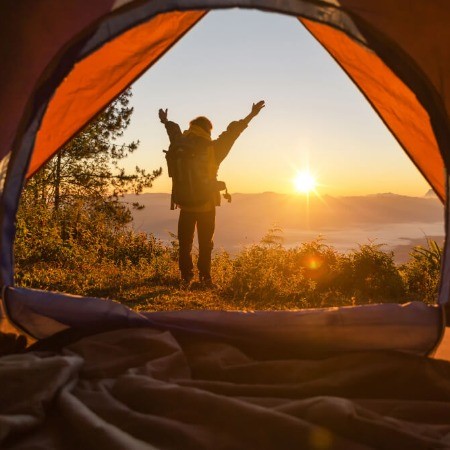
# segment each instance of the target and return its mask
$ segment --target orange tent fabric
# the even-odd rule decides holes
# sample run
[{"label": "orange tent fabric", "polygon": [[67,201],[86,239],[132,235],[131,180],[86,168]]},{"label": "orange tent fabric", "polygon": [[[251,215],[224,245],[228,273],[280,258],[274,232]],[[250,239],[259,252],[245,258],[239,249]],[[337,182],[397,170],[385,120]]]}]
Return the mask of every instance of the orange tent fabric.
[{"label": "orange tent fabric", "polygon": [[[322,44],[356,84],[423,175],[433,187],[442,200],[445,196],[445,181],[443,175],[443,161],[430,122],[429,116],[414,94],[386,65],[377,55],[365,47],[355,42],[342,32],[332,28],[300,18],[300,20],[316,39]],[[351,123],[348,130],[351,132]]]},{"label": "orange tent fabric", "polygon": [[187,12],[174,12],[162,14],[126,32],[116,39],[104,45],[97,51],[76,65],[57,90],[50,103],[38,134],[27,176],[31,176],[35,172],[90,120],[138,77],[161,57],[186,32],[205,15],[206,11],[191,11]]}]

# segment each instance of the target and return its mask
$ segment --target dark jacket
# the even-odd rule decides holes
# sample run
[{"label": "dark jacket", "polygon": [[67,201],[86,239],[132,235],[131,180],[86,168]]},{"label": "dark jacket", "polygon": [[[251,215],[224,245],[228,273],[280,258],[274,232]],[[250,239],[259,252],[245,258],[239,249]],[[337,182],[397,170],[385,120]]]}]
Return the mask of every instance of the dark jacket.
[{"label": "dark jacket", "polygon": [[[212,179],[216,179],[218,167],[228,154],[236,140],[248,125],[244,120],[231,122],[225,131],[215,140],[210,140],[197,135],[190,134],[187,136],[182,133],[179,125],[174,122],[168,121],[165,125],[171,145],[182,139],[189,139],[191,146],[196,148],[200,153],[205,155],[205,159],[209,160],[204,164],[205,170],[205,176]],[[207,211],[212,209],[216,206],[220,205],[220,193],[217,191],[208,203],[199,207],[182,207],[182,209],[194,211]],[[210,155],[212,149],[213,154]]]},{"label": "dark jacket", "polygon": [[[234,121],[229,124],[226,131],[225,131],[215,140],[209,141],[197,136],[192,139],[196,139],[196,144],[201,148],[208,149],[206,148],[212,145],[214,149],[214,155],[218,167],[228,154],[235,141],[248,126],[242,119],[238,121]],[[173,143],[183,135],[178,124],[174,122],[168,121],[165,125],[171,145]]]}]

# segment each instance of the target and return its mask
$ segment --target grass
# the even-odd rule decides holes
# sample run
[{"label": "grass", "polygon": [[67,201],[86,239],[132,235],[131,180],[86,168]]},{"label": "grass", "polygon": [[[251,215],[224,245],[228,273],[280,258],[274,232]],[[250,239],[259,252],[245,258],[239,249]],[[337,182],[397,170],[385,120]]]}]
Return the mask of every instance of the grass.
[{"label": "grass", "polygon": [[[383,246],[374,244],[360,245],[349,253],[341,253],[320,239],[300,244],[297,248],[286,249],[277,240],[264,239],[260,244],[244,247],[235,257],[225,252],[216,254],[212,263],[212,273],[215,289],[204,289],[194,285],[191,289],[182,289],[179,280],[176,245],[165,246],[152,240],[145,240],[141,235],[137,244],[129,239],[118,239],[114,252],[101,255],[90,247],[83,248],[75,242],[68,247],[63,257],[59,257],[61,252],[54,251],[51,258],[38,258],[28,249],[27,258],[18,258],[16,269],[16,283],[21,286],[113,299],[139,311],[179,310],[185,309],[252,310],[296,309],[387,302],[401,303],[416,300],[432,303],[436,300],[440,266],[436,249],[433,243],[429,243],[429,251],[420,247],[413,251],[409,262],[402,266],[395,266],[393,252],[383,250]],[[150,243],[147,251],[143,253],[143,244]],[[42,256],[42,248],[37,248],[37,254]],[[74,257],[67,259],[66,252]]]}]

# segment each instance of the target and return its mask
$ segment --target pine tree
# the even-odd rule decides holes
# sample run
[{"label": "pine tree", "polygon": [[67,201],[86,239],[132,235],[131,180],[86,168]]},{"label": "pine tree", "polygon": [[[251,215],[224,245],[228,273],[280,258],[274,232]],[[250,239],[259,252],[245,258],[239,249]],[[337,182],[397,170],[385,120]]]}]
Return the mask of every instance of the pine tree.
[{"label": "pine tree", "polygon": [[130,123],[133,110],[129,105],[132,90],[127,90],[114,102],[95,118],[34,176],[28,182],[23,195],[23,203],[53,210],[55,217],[66,216],[69,210],[84,208],[92,211],[101,210],[108,213],[110,219],[122,224],[131,221],[131,214],[129,208],[120,199],[126,192],[141,193],[144,188],[151,187],[154,179],[162,173],[162,168],[149,173],[137,166],[132,174],[120,167],[120,162],[138,148],[139,140],[126,144],[117,142]]},{"label": "pine tree", "polygon": [[[148,173],[143,169],[136,167],[133,173],[128,173],[120,166],[120,162],[139,147],[139,142],[119,143],[125,129],[129,126],[133,110],[130,104],[131,90],[127,90],[93,120],[56,155],[43,166],[28,182],[24,190],[18,215],[17,228],[16,248],[35,250],[45,259],[48,252],[41,249],[44,244],[51,248],[52,242],[44,242],[50,235],[53,240],[75,240],[80,245],[89,246],[89,237],[102,232],[109,237],[132,221],[131,209],[139,204],[129,205],[123,201],[123,195],[129,192],[140,194],[144,188],[151,187],[153,182],[162,172],[161,168]],[[17,242],[25,238],[26,242]]]}]

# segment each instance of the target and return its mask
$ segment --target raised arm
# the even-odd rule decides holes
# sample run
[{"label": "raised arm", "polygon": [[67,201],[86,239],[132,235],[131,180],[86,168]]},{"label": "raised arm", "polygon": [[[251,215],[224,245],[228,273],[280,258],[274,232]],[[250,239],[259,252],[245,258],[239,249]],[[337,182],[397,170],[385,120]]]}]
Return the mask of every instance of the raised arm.
[{"label": "raised arm", "polygon": [[265,102],[262,100],[257,103],[252,105],[251,112],[244,118],[238,121],[231,122],[228,126],[226,131],[223,132],[214,142],[216,161],[219,165],[228,154],[235,141],[247,127],[249,123],[265,106]]},{"label": "raised arm", "polygon": [[252,108],[250,113],[242,120],[248,125],[251,120],[257,115],[258,115],[261,110],[261,109],[265,107],[265,102],[266,101],[262,100],[256,103],[254,103],[252,104]]},{"label": "raised arm", "polygon": [[158,114],[159,116],[160,121],[164,124],[171,143],[178,139],[182,134],[181,130],[178,124],[175,123],[168,120],[168,109],[162,110],[164,109],[160,109]]}]

